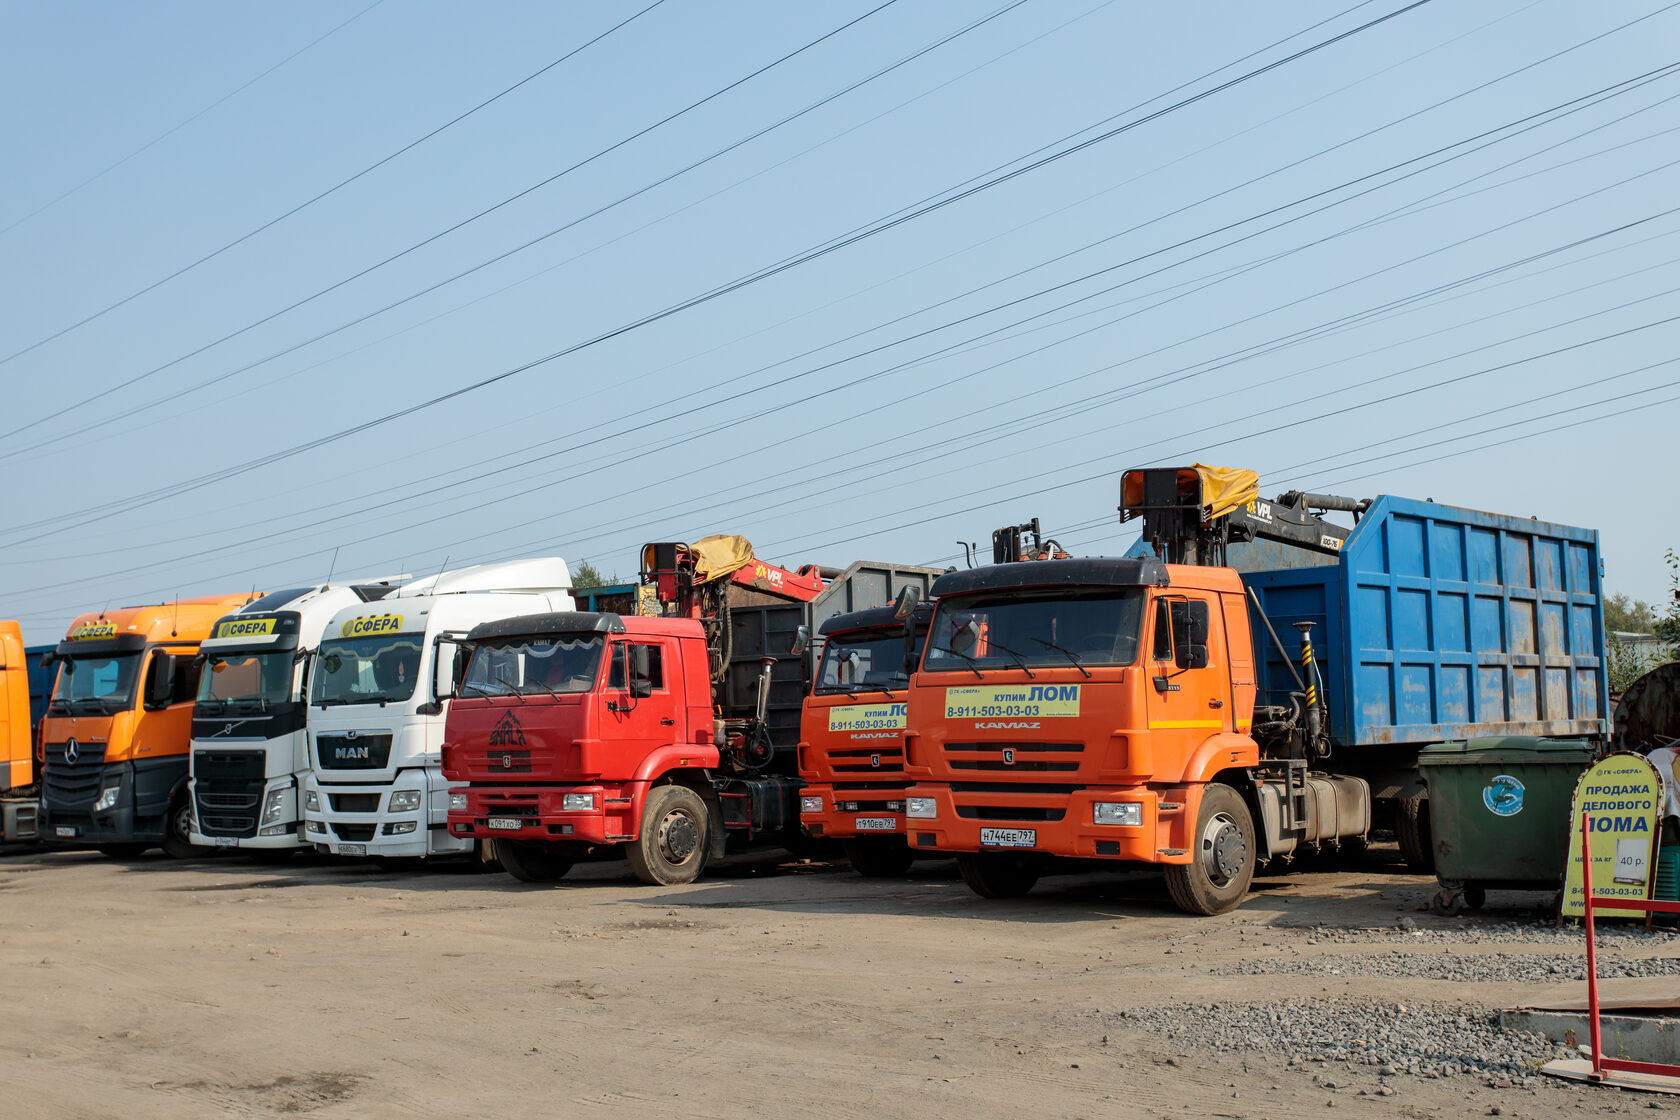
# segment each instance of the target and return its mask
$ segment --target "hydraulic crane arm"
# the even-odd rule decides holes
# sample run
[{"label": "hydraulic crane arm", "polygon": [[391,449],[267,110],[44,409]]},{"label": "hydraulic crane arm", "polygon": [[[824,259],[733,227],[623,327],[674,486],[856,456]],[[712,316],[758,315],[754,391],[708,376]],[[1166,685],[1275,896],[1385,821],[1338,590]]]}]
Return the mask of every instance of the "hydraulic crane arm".
[{"label": "hydraulic crane arm", "polygon": [[1188,467],[1134,469],[1123,474],[1119,510],[1122,523],[1135,518],[1143,519],[1143,536],[1158,556],[1170,563],[1224,565],[1227,544],[1256,540],[1273,541],[1320,553],[1338,554],[1352,530],[1329,521],[1314,511],[1343,511],[1360,518],[1371,501],[1290,491],[1270,501],[1258,498],[1258,476],[1250,470],[1225,470],[1197,465]]}]

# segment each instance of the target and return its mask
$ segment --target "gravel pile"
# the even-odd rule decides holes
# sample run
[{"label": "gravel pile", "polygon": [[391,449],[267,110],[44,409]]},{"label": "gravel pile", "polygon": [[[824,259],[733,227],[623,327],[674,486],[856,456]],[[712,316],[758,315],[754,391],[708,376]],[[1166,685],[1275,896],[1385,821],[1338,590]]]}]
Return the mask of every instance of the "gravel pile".
[{"label": "gravel pile", "polygon": [[1473,1077],[1492,1087],[1530,1086],[1540,1082],[1537,1067],[1554,1058],[1572,1056],[1569,1051],[1534,1033],[1501,1029],[1493,1012],[1451,1004],[1383,1003],[1342,996],[1300,1001],[1226,1002],[1126,1009],[1107,1016],[1116,1026],[1152,1031],[1180,1042],[1188,1038],[1216,1051],[1248,1051],[1277,1056],[1293,1067],[1324,1060],[1372,1067],[1379,1076]]},{"label": "gravel pile", "polygon": [[[1429,979],[1473,983],[1541,983],[1585,980],[1585,963],[1583,955],[1411,953],[1396,950],[1368,956],[1327,956],[1253,960],[1212,969],[1212,976],[1298,975]],[[1624,959],[1600,957],[1597,968],[1601,978],[1680,976],[1680,958]]]},{"label": "gravel pile", "polygon": [[[1323,926],[1271,926],[1261,939],[1274,945],[1403,943],[1408,944],[1552,944],[1584,952],[1584,933],[1578,925],[1557,926],[1550,921],[1530,923],[1503,922],[1499,923],[1457,922],[1451,925],[1426,924],[1410,917],[1402,917],[1394,927],[1346,928]],[[1680,946],[1680,929],[1660,927],[1647,931],[1641,926],[1602,921],[1597,924],[1596,937],[1599,947],[1638,947],[1646,950]]]}]

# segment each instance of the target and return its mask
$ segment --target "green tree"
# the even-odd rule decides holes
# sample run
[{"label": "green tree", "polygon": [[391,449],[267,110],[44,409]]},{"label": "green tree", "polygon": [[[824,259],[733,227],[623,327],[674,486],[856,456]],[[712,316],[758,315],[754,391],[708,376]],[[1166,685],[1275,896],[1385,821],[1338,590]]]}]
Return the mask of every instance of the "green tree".
[{"label": "green tree", "polygon": [[605,585],[609,582],[594,565],[587,561],[581,561],[573,575],[573,588],[579,590],[586,590],[600,587]]},{"label": "green tree", "polygon": [[1655,633],[1659,619],[1656,611],[1650,604],[1642,600],[1634,600],[1624,593],[1615,593],[1606,597],[1604,604],[1605,630],[1612,632]]}]

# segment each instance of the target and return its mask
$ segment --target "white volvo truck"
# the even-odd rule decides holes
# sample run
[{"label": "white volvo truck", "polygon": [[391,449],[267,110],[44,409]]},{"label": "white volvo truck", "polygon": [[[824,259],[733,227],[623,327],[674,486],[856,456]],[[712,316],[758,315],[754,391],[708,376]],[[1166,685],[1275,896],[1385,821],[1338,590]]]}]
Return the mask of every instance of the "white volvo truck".
[{"label": "white volvo truck", "polygon": [[469,630],[481,623],[528,614],[574,610],[568,566],[558,557],[480,565],[413,581],[381,601],[342,609],[328,624],[310,680],[308,727],[310,769],[301,782],[305,841],[321,851],[344,856],[395,859],[471,853],[475,841],[451,836],[446,828],[449,784],[441,772],[441,751],[448,704],[459,668],[457,654]]},{"label": "white volvo truck", "polygon": [[343,610],[377,602],[392,594],[409,576],[394,576],[371,580],[349,581],[270,593],[219,619],[198,651],[203,664],[193,711],[190,758],[190,788],[194,811],[190,837],[192,844],[248,850],[254,855],[283,859],[304,846],[299,785],[309,766],[305,732],[307,679],[312,659],[331,620]]}]

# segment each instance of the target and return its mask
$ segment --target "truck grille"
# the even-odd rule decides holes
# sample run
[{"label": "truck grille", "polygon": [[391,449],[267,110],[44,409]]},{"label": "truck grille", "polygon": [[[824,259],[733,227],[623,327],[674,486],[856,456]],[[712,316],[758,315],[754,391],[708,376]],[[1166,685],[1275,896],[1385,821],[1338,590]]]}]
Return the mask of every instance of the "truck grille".
[{"label": "truck grille", "polygon": [[263,752],[248,750],[199,750],[193,752],[192,762],[199,829],[201,833],[212,836],[251,837],[256,835],[261,801],[265,785]]},{"label": "truck grille", "polygon": [[359,733],[353,737],[346,734],[316,735],[315,740],[318,760],[322,769],[384,769],[388,763],[392,741],[391,733]]},{"label": "truck grille", "polygon": [[[954,771],[1047,772],[1067,773],[1078,771],[1085,747],[1082,743],[1000,742],[948,742],[943,745],[947,766]],[[953,755],[978,755],[978,758],[958,758]]]},{"label": "truck grille", "polygon": [[505,774],[528,774],[532,772],[532,752],[528,749],[475,748],[462,751],[469,773],[473,775],[488,775],[492,777]]},{"label": "truck grille", "polygon": [[50,807],[55,811],[61,808],[89,805],[96,799],[101,783],[105,744],[78,741],[75,763],[70,763],[66,758],[66,742],[44,743],[45,762],[44,787]]},{"label": "truck grille", "polygon": [[1007,804],[1004,800],[1019,797],[1065,797],[1081,787],[1070,785],[1028,782],[952,782],[949,787],[957,801],[955,811],[960,818],[993,821],[1048,822],[1064,820],[1066,812],[1065,805],[1023,804]]},{"label": "truck grille", "polygon": [[958,805],[955,811],[960,818],[994,821],[1036,821],[1040,822],[1059,821],[1064,818],[1066,810],[1062,808],[1048,808],[1005,806],[970,806]]},{"label": "truck grille", "polygon": [[864,774],[901,771],[903,764],[903,746],[887,747],[875,748],[834,750],[827,753],[833,773]]},{"label": "truck grille", "polygon": [[355,813],[374,813],[378,811],[380,794],[376,793],[328,793],[329,802],[334,812]]},{"label": "truck grille", "polygon": [[353,842],[366,842],[371,840],[375,832],[376,824],[349,824],[333,822],[331,826],[336,836],[341,840]]}]

